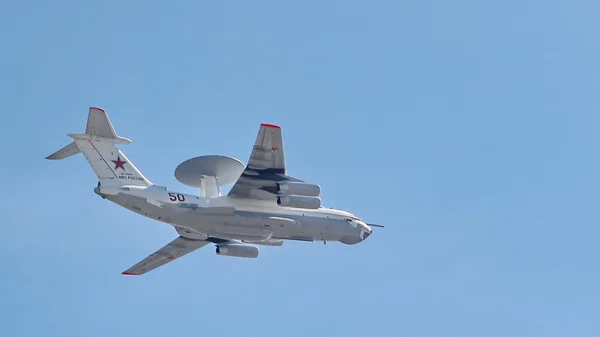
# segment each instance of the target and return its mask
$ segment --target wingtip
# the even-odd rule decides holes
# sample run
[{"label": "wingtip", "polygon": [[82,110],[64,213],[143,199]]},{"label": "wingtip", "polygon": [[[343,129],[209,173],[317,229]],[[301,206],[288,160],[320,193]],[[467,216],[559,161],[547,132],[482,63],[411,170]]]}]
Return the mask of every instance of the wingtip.
[{"label": "wingtip", "polygon": [[138,274],[136,274],[128,272],[122,272],[123,275],[129,275],[138,276]]},{"label": "wingtip", "polygon": [[280,129],[281,127],[277,125],[265,123],[261,124],[261,126],[262,126],[270,128],[275,128]]}]

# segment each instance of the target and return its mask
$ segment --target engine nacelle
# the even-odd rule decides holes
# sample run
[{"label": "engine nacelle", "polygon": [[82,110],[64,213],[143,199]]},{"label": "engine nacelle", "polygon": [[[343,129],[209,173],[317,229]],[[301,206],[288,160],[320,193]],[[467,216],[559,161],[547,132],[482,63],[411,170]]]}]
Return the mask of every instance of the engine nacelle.
[{"label": "engine nacelle", "polygon": [[259,253],[259,248],[255,246],[249,245],[239,244],[235,244],[231,243],[233,244],[228,244],[218,245],[216,249],[217,255],[221,255],[237,257],[250,258],[256,258]]},{"label": "engine nacelle", "polygon": [[284,194],[296,195],[305,196],[315,197],[320,195],[320,186],[316,184],[305,183],[301,182],[287,182],[283,183],[277,183],[277,191]]},{"label": "engine nacelle", "polygon": [[292,195],[290,196],[277,196],[277,204],[280,206],[284,206],[296,208],[312,209],[316,209],[320,208],[321,204],[321,199],[317,197],[299,196]]}]

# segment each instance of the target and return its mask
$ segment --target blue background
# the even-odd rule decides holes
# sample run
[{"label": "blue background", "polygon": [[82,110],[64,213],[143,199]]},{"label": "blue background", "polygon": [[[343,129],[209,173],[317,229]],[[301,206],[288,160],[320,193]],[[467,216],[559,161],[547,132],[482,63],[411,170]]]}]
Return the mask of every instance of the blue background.
[{"label": "blue background", "polygon": [[[598,3],[594,1],[520,1],[231,1],[222,3],[161,1],[5,1],[0,4],[0,99],[2,155],[2,231],[0,235],[0,335],[5,336],[463,336],[600,336],[599,209],[599,84]],[[216,257],[213,248],[205,248],[141,277],[126,277],[120,273],[176,237],[172,227],[136,215],[94,195],[95,175],[81,155],[54,163],[43,158],[68,143],[67,133],[83,132],[89,106],[106,108],[119,134],[135,141],[122,149],[150,180],[180,191],[198,193],[176,182],[172,171],[182,161],[202,154],[225,154],[247,161],[260,123],[275,123],[283,127],[289,174],[322,185],[324,205],[349,210],[368,221],[386,225],[360,245],[286,242],[283,247],[264,247],[258,260]]]}]

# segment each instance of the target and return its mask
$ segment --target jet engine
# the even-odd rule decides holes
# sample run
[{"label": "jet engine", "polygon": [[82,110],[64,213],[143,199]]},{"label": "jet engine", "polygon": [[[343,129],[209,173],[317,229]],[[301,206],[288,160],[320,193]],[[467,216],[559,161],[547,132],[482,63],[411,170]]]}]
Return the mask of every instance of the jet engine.
[{"label": "jet engine", "polygon": [[238,257],[249,258],[256,258],[259,253],[259,248],[251,245],[237,244],[231,243],[233,244],[226,244],[218,245],[216,249],[216,254],[219,255]]},{"label": "jet engine", "polygon": [[321,205],[321,199],[317,197],[299,196],[292,195],[288,196],[277,196],[277,204],[280,206],[284,206],[296,208],[313,209],[318,209]]},{"label": "jet engine", "polygon": [[313,184],[301,182],[286,182],[284,183],[277,183],[277,191],[281,193],[286,194],[315,197],[320,195],[320,186],[316,184]]}]

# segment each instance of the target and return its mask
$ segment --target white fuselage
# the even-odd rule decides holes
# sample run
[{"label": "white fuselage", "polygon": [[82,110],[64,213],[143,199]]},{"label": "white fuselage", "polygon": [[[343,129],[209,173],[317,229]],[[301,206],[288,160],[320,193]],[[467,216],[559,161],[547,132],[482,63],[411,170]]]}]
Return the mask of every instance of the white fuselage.
[{"label": "white fuselage", "polygon": [[[129,144],[133,141],[117,134],[105,110],[90,106],[85,132],[68,134],[73,141],[45,158],[52,160],[60,160],[82,153],[99,180],[94,192],[104,198],[138,214],[173,226],[179,236],[122,273],[126,275],[142,275],[211,243],[216,244],[216,255],[255,259],[259,253],[257,245],[280,246],[285,240],[314,241],[338,241],[345,244],[356,244],[368,238],[372,231],[369,225],[349,212],[322,207],[320,186],[288,175],[281,127],[273,124],[261,124],[248,161],[245,165],[235,158],[211,155],[192,158],[179,165],[175,171],[175,178],[185,185],[199,189],[199,196],[172,191],[150,182],[117,145]],[[232,184],[227,196],[222,196],[220,188]]]},{"label": "white fuselage", "polygon": [[262,200],[239,198],[228,196],[206,198],[170,191],[164,187],[155,185],[148,187],[127,186],[109,190],[98,187],[95,192],[105,198],[132,211],[150,218],[173,225],[180,235],[198,239],[216,238],[238,240],[260,244],[271,244],[285,240],[318,241],[339,241],[346,244],[356,244],[367,238],[372,230],[364,222],[349,212],[329,208],[303,209],[278,206],[273,200]]}]

